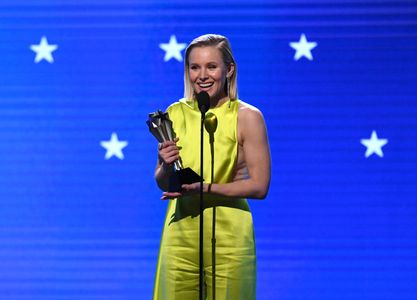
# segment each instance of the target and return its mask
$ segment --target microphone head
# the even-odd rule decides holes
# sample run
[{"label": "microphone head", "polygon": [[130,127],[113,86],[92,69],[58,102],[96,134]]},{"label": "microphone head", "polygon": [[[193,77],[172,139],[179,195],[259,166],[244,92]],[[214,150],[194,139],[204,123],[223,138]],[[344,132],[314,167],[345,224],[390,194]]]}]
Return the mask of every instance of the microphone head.
[{"label": "microphone head", "polygon": [[218,123],[216,115],[211,112],[209,112],[208,114],[207,112],[204,122],[205,128],[209,134],[213,134],[216,131]]},{"label": "microphone head", "polygon": [[207,111],[210,107],[210,98],[207,92],[203,91],[196,95],[197,100],[199,109],[202,113],[206,113]]}]

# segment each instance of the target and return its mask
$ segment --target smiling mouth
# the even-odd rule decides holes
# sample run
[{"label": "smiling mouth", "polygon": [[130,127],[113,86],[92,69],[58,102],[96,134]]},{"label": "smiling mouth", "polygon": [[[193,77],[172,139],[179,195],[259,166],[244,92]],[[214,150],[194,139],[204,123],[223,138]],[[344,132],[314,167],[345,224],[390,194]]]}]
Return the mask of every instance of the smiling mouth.
[{"label": "smiling mouth", "polygon": [[204,89],[209,88],[214,84],[213,82],[211,83],[198,83],[199,87]]}]

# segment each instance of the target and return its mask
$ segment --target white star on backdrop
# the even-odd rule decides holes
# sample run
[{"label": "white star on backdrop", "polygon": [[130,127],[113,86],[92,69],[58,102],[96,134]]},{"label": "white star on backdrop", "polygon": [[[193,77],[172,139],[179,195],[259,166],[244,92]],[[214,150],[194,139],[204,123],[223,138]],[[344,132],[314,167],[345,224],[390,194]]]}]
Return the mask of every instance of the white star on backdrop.
[{"label": "white star on backdrop", "polygon": [[178,43],[175,35],[171,35],[169,42],[170,43],[163,43],[159,44],[159,47],[165,51],[164,61],[166,62],[172,58],[174,58],[179,61],[181,62],[183,59],[181,53],[182,50],[185,49],[186,45],[185,43]]},{"label": "white star on backdrop", "polygon": [[313,60],[313,57],[311,51],[313,49],[317,46],[317,42],[308,42],[306,38],[305,34],[301,34],[300,39],[298,42],[291,42],[289,43],[290,47],[291,47],[296,50],[296,52],[294,56],[294,60],[298,60],[303,56],[310,60]]},{"label": "white star on backdrop", "polygon": [[105,159],[107,160],[114,156],[122,160],[124,159],[124,155],[123,154],[122,149],[128,145],[128,141],[119,141],[117,134],[113,132],[109,141],[102,141],[100,142],[101,146],[105,148],[107,150],[105,155]]},{"label": "white star on backdrop", "polygon": [[48,44],[47,38],[43,35],[39,44],[34,44],[30,46],[30,49],[35,52],[36,52],[36,56],[34,62],[38,63],[44,59],[50,63],[54,63],[54,59],[51,52],[55,51],[58,47],[58,45],[56,45]]},{"label": "white star on backdrop", "polygon": [[370,139],[361,139],[361,144],[368,148],[367,149],[364,157],[368,157],[374,153],[381,157],[383,157],[382,147],[389,142],[388,141],[387,139],[378,139],[378,137],[376,131],[374,130],[371,135]]}]

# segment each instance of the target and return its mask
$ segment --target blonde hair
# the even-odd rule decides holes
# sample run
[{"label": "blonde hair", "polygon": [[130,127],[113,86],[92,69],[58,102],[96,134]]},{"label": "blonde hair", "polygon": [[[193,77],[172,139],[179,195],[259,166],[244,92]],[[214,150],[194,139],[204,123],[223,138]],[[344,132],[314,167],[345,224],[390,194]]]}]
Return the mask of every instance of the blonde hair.
[{"label": "blonde hair", "polygon": [[191,50],[197,47],[211,46],[216,48],[222,53],[223,61],[228,69],[232,63],[234,66],[234,71],[231,76],[226,79],[228,81],[225,85],[225,92],[231,100],[236,100],[238,95],[237,94],[237,66],[234,58],[232,53],[230,44],[227,38],[221,35],[213,34],[208,34],[197,37],[193,40],[188,46],[185,53],[184,76],[184,97],[187,99],[195,99],[194,91],[192,85],[190,81],[189,72],[189,57]]}]

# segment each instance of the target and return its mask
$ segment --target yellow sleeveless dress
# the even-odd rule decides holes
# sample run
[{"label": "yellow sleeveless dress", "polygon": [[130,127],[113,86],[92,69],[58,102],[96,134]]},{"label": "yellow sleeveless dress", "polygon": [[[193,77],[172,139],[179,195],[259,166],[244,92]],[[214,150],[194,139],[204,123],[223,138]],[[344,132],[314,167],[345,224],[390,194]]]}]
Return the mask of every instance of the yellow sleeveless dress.
[{"label": "yellow sleeveless dress", "polygon": [[[216,300],[251,300],[256,298],[256,264],[255,247],[252,216],[246,199],[222,197],[204,194],[204,268],[206,291],[206,299],[212,299],[212,206],[216,204]],[[153,300],[198,300],[199,291],[199,195],[193,195],[168,201],[168,207],[162,235],[156,273]],[[231,183],[236,168],[238,147],[237,132],[237,114],[240,100],[226,102],[218,107],[209,110],[217,116],[218,126],[214,136],[214,183]],[[179,140],[177,144],[179,148],[183,166],[192,168],[195,172],[200,173],[200,124],[201,114],[195,102],[182,99],[168,107],[169,118],[173,121],[173,128]],[[203,177],[206,182],[210,182],[211,163],[209,137],[205,130],[204,145],[205,152]]]}]

